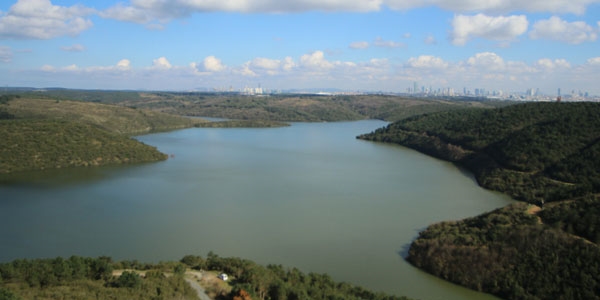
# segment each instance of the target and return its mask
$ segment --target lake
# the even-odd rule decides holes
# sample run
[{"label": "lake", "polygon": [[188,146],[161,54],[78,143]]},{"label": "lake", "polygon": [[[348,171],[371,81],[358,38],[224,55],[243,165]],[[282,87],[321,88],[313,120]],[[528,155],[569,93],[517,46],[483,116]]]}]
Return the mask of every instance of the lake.
[{"label": "lake", "polygon": [[402,259],[411,241],[430,223],[473,216],[511,203],[509,197],[480,188],[469,174],[452,165],[403,147],[358,140],[354,136],[385,126],[385,121],[366,121],[331,123],[294,123],[291,127],[262,129],[208,129],[196,128],[141,136],[136,138],[172,156],[167,161],[133,166],[52,171],[25,174],[27,181],[15,179],[9,184],[0,185],[0,261],[27,258],[107,255],[117,260],[128,259],[150,262],[178,260],[187,254],[205,255],[211,250],[221,256],[237,256],[265,264],[279,264],[298,268],[305,272],[329,273],[335,280],[352,282],[375,290],[422,299],[495,299],[437,279],[411,266]]}]

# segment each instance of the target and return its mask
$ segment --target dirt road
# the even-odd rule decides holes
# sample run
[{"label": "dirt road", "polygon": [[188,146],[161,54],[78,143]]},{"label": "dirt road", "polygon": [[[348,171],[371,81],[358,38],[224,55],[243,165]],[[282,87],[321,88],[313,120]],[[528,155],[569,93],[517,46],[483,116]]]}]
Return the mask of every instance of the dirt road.
[{"label": "dirt road", "polygon": [[188,282],[193,289],[196,290],[198,297],[202,300],[212,300],[206,293],[204,289],[198,282],[202,279],[203,273],[198,271],[187,271],[185,274],[185,278],[186,282]]}]

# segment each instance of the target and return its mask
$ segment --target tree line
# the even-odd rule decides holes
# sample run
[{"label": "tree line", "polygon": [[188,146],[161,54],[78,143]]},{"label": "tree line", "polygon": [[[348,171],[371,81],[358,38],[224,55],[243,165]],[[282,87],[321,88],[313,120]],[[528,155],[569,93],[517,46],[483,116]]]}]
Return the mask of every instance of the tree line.
[{"label": "tree line", "polygon": [[356,299],[399,300],[408,298],[376,292],[348,283],[335,281],[327,274],[310,273],[306,274],[295,268],[286,268],[280,265],[271,265],[263,266],[249,260],[235,257],[224,258],[210,252],[205,259],[199,256],[189,255],[182,258],[181,262],[193,269],[202,270],[217,270],[233,276],[233,288],[230,293],[220,295],[221,299],[229,299],[242,298],[282,300],[318,299]]},{"label": "tree line", "polygon": [[439,158],[454,162],[472,171],[481,186],[508,194],[512,198],[538,205],[517,204],[473,218],[431,225],[411,244],[408,259],[412,264],[440,277],[476,290],[492,293],[508,299],[596,299],[600,298],[600,169],[600,103],[527,103],[492,109],[471,109],[422,115],[399,121],[358,138],[369,140],[401,144]]},{"label": "tree line", "polygon": [[474,173],[480,185],[486,188],[503,192],[516,199],[534,203],[557,201],[600,191],[600,117],[600,103],[526,103],[494,109],[469,109],[422,115],[402,120],[368,134],[358,136],[363,139],[383,142],[396,143],[410,147],[436,157],[455,162],[464,166]]},{"label": "tree line", "polygon": [[[296,268],[286,268],[280,265],[261,265],[249,260],[236,257],[221,257],[211,252],[205,258],[197,255],[186,255],[180,261],[162,262],[155,264],[136,261],[114,261],[109,257],[93,258],[74,256],[68,258],[40,259],[19,259],[5,263],[0,263],[0,299],[20,300],[25,299],[197,299],[196,293],[185,280],[185,273],[187,269],[222,272],[229,274],[230,292],[222,291],[216,295],[216,299],[270,299],[274,300],[313,299],[340,299],[409,300],[405,298],[372,291],[349,283],[337,282],[327,274],[304,273]],[[119,276],[112,273],[116,270],[120,270]]]}]

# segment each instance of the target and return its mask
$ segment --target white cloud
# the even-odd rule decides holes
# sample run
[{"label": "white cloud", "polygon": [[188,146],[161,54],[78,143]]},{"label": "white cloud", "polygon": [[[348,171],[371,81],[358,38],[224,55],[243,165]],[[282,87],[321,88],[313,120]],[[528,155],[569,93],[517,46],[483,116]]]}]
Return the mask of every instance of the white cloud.
[{"label": "white cloud", "polygon": [[424,42],[425,44],[429,45],[433,45],[437,44],[437,41],[433,35],[427,35],[429,36],[425,37]]},{"label": "white cloud", "polygon": [[301,66],[313,69],[323,70],[330,69],[334,66],[334,64],[326,60],[322,51],[315,51],[314,53],[302,55],[300,58],[300,62]]},{"label": "white cloud", "polygon": [[475,37],[498,41],[511,41],[526,32],[528,25],[527,17],[524,15],[503,17],[505,16],[492,17],[482,14],[478,14],[473,16],[459,15],[455,16],[452,22],[453,30],[451,34],[452,43],[456,45],[465,45],[467,41]]},{"label": "white cloud", "polygon": [[170,62],[164,57],[159,57],[161,58],[154,59],[153,62],[153,68],[157,69],[161,69],[164,70],[172,68],[172,66]]},{"label": "white cloud", "polygon": [[288,72],[292,70],[294,68],[298,66],[296,64],[291,57],[286,57],[284,60],[283,65],[282,67],[284,71],[288,71]]},{"label": "white cloud", "polygon": [[71,52],[82,52],[86,50],[85,46],[84,46],[80,44],[76,44],[69,46],[64,46],[60,48],[64,51]]},{"label": "white cloud", "polygon": [[49,39],[67,35],[70,36],[75,36],[93,26],[92,21],[84,17],[93,14],[96,10],[79,5],[68,7],[54,5],[48,0],[20,0],[11,6],[8,12],[0,16],[0,37],[6,38],[29,39]]},{"label": "white cloud", "polygon": [[484,52],[482,53],[478,53],[471,57],[467,61],[467,65],[472,67],[489,71],[496,71],[505,69],[506,65],[503,59],[495,53],[491,52]]},{"label": "white cloud", "polygon": [[0,46],[0,61],[6,63],[11,62],[12,60],[13,55],[12,50],[10,47],[6,46]]},{"label": "white cloud", "polygon": [[[600,90],[595,82],[600,75],[600,57],[591,57],[581,64],[572,63],[565,59],[541,58],[529,63],[522,61],[510,61],[493,52],[485,52],[477,53],[463,60],[451,61],[443,56],[426,55],[414,56],[403,62],[381,58],[373,58],[362,61],[329,60],[324,51],[314,51],[295,58],[290,57],[280,58],[256,57],[242,64],[227,66],[219,59],[213,56],[206,57],[204,61],[183,66],[172,65],[164,56],[147,62],[147,66],[133,67],[129,59],[122,59],[113,65],[103,66],[93,66],[75,65],[57,66],[45,65],[36,71],[30,71],[31,77],[52,78],[53,82],[61,82],[63,86],[85,88],[130,88],[177,89],[185,90],[200,87],[231,87],[235,89],[248,85],[248,82],[260,82],[269,89],[332,87],[348,90],[377,90],[402,92],[416,81],[423,86],[437,88],[451,87],[456,90],[480,88],[491,90],[500,89],[506,92],[515,91],[523,91],[529,88],[539,88],[545,92],[554,92],[558,86],[566,90],[573,88],[589,91],[593,94],[600,94]],[[0,75],[4,82],[11,82],[7,80]]]},{"label": "white cloud", "polygon": [[255,77],[259,75],[251,69],[250,66],[250,62],[247,62],[241,66],[241,68],[233,70],[234,75],[235,74],[239,74],[246,77]]},{"label": "white cloud", "polygon": [[354,42],[349,45],[349,48],[354,49],[365,49],[369,47],[369,43],[365,41],[356,41],[358,42]]},{"label": "white cloud", "polygon": [[595,58],[591,58],[587,60],[587,64],[589,65],[596,66],[600,66],[600,57],[593,57]]},{"label": "white cloud", "polygon": [[114,6],[109,8],[106,10],[99,13],[100,16],[104,18],[115,19],[121,21],[125,21],[137,23],[147,23],[159,18],[158,16],[153,14],[152,10],[148,9],[145,9],[133,6],[127,6],[121,3],[119,3]]},{"label": "white cloud", "polygon": [[373,45],[377,47],[390,48],[396,48],[403,47],[406,45],[405,44],[397,42],[387,40],[383,40],[381,37],[377,37],[374,42]]},{"label": "white cloud", "polygon": [[47,64],[42,66],[41,70],[45,72],[63,72],[75,74],[79,74],[83,72],[89,74],[112,73],[116,73],[121,74],[125,71],[131,71],[131,62],[127,59],[121,59],[116,65],[106,66],[99,66],[81,67],[75,64],[73,64],[58,68]]},{"label": "white cloud", "polygon": [[434,6],[446,10],[458,13],[480,13],[503,14],[514,12],[542,12],[583,14],[588,6],[600,2],[599,0],[503,0],[289,0],[285,1],[277,0],[130,0],[129,3],[119,3],[99,13],[102,17],[143,24],[150,24],[155,29],[162,28],[162,24],[174,19],[186,18],[195,13],[217,12],[258,13],[295,13],[311,11],[340,12],[367,12],[378,11],[388,8],[399,10],[408,10],[423,7]]},{"label": "white cloud", "polygon": [[77,71],[81,69],[75,64],[73,64],[68,66],[63,67],[63,70],[70,71]]},{"label": "white cloud", "polygon": [[270,70],[275,70],[280,68],[281,61],[279,60],[270,59],[266,58],[259,57],[252,60],[252,65],[259,68]]},{"label": "white cloud", "polygon": [[458,12],[477,12],[500,13],[505,13],[518,11],[539,12],[570,13],[583,14],[588,6],[594,3],[598,3],[598,0],[530,0],[526,1],[520,0],[386,0],[385,4],[393,9],[406,10],[419,7],[432,6],[436,6],[449,11]]},{"label": "white cloud", "polygon": [[130,70],[131,68],[131,64],[130,60],[126,59],[122,59],[117,63],[116,68],[120,70]]},{"label": "white cloud", "polygon": [[246,76],[250,76],[269,75],[269,76],[280,75],[283,73],[288,73],[294,70],[297,66],[293,59],[290,57],[286,57],[282,60],[265,58],[261,57],[258,57],[242,65],[242,68],[235,70],[236,73],[241,74]]},{"label": "white cloud", "polygon": [[309,0],[281,1],[277,0],[249,0],[245,1],[237,0],[131,0],[129,5],[120,3],[100,13],[101,17],[144,24],[154,21],[165,22],[174,19],[187,17],[194,13],[213,12],[217,11],[249,13],[291,13],[311,11],[330,11],[335,12],[340,11],[363,12],[376,11],[380,9],[382,4],[382,0],[370,0],[366,1],[358,0],[319,0],[321,1]]},{"label": "white cloud", "polygon": [[554,16],[549,19],[536,22],[533,26],[532,30],[529,34],[530,38],[535,39],[546,39],[559,41],[574,44],[580,44],[584,42],[589,42],[597,40],[597,31],[591,26],[582,21],[574,22],[569,22],[562,20],[560,17]]},{"label": "white cloud", "polygon": [[217,58],[214,56],[209,56],[204,59],[203,64],[204,70],[208,72],[219,72],[225,69],[226,67],[222,64],[221,60]]},{"label": "white cloud", "polygon": [[439,57],[428,55],[422,55],[415,58],[411,57],[407,62],[406,66],[411,68],[432,69],[443,69],[448,68],[449,64]]},{"label": "white cloud", "polygon": [[43,65],[41,68],[42,71],[47,72],[52,72],[56,70],[56,68],[50,65]]},{"label": "white cloud", "polygon": [[547,69],[564,68],[569,68],[572,66],[571,65],[568,61],[564,59],[559,59],[553,60],[546,58],[542,58],[544,59],[540,59],[536,62],[536,66],[539,68]]}]

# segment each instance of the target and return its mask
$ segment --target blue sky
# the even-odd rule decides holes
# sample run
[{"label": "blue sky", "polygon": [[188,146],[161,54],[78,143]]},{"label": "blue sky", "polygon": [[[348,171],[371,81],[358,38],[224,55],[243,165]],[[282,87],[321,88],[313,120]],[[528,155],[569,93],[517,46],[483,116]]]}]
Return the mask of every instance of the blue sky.
[{"label": "blue sky", "polygon": [[1,2],[0,7],[0,79],[5,86],[57,87],[96,89],[133,89],[188,90],[199,88],[240,88],[260,86],[271,89],[336,88],[351,91],[404,92],[416,82],[421,86],[438,88],[502,90],[506,93],[534,88],[553,95],[560,86],[564,93],[581,90],[600,95],[600,47],[597,40],[600,30],[600,0],[293,0],[142,0],[98,1],[19,0]]}]

